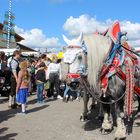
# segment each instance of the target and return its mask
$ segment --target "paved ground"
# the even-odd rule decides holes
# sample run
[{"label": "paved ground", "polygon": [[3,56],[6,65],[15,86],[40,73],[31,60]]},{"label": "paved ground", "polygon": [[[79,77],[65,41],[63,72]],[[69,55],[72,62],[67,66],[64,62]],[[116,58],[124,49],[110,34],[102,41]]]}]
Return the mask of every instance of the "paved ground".
[{"label": "paved ground", "polygon": [[[27,108],[28,114],[26,115],[20,115],[16,113],[21,109],[8,109],[7,105],[9,104],[5,101],[2,101],[2,99],[0,99],[0,140],[113,140],[114,138],[114,130],[111,134],[107,135],[101,135],[99,131],[100,124],[97,120],[93,119],[95,115],[97,111],[95,111],[95,113],[92,117],[90,121],[84,123],[79,121],[79,117],[82,111],[82,106],[83,104],[82,100],[79,102],[75,100],[76,101],[65,103],[63,103],[62,100],[49,101],[47,102],[43,105],[38,105],[36,102],[36,96],[34,95],[30,97],[29,96],[29,100]],[[133,134],[127,136],[127,140],[139,140],[140,132],[140,126],[138,127],[134,127]]]}]

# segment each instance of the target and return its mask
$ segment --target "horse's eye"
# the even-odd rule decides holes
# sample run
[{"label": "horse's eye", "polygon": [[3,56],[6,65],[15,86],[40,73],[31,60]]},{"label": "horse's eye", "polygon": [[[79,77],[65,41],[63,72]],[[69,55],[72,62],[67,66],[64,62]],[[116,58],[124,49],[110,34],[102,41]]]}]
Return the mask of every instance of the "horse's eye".
[{"label": "horse's eye", "polygon": [[79,54],[78,59],[81,60],[82,58],[81,54],[80,56]]}]

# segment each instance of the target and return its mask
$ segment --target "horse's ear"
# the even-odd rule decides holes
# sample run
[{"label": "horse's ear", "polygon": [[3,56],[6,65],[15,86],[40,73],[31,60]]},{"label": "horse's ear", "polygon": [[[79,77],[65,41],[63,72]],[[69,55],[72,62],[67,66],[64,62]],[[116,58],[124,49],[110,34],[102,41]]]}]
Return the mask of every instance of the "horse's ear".
[{"label": "horse's ear", "polygon": [[81,43],[83,42],[83,33],[81,31],[81,33],[77,40]]},{"label": "horse's ear", "polygon": [[71,44],[70,43],[70,40],[64,35],[63,34],[63,38],[67,45]]}]

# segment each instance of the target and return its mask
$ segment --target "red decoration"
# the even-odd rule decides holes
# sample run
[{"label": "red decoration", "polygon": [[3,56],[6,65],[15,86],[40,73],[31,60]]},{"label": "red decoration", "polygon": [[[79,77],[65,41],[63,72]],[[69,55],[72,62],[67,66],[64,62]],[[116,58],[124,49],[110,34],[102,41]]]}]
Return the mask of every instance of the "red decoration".
[{"label": "red decoration", "polygon": [[121,31],[119,22],[117,21],[116,21],[109,30],[110,36],[114,43],[115,42],[116,43],[119,31],[120,32]]},{"label": "red decoration", "polygon": [[71,79],[72,78],[76,79],[79,78],[80,78],[80,74],[73,73],[69,73],[68,72],[67,77]]}]

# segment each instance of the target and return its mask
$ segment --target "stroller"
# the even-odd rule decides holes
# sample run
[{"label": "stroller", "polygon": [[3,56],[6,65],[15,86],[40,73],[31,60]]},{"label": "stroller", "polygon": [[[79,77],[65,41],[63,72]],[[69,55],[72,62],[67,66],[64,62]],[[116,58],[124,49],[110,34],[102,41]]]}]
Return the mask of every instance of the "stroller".
[{"label": "stroller", "polygon": [[12,73],[8,67],[7,66],[7,59],[8,59],[4,52],[1,51],[0,54],[0,95],[3,96],[9,96],[10,91],[11,89],[10,85],[11,85],[10,81]]},{"label": "stroller", "polygon": [[9,85],[11,85],[10,81],[11,77],[11,73],[12,74],[10,70],[3,70],[5,71],[0,70],[0,94],[1,96],[5,96],[8,97],[11,89],[11,86]]}]

